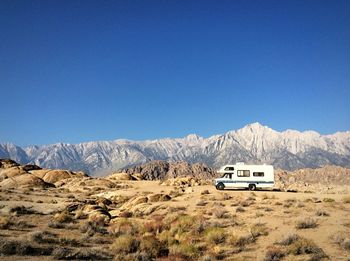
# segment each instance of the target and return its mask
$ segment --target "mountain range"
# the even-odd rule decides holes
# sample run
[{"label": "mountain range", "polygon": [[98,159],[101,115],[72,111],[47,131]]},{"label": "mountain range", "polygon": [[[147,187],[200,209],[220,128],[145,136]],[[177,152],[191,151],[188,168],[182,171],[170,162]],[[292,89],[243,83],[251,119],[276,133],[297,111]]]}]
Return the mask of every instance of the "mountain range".
[{"label": "mountain range", "polygon": [[306,131],[286,130],[281,133],[259,123],[254,123],[237,130],[233,130],[226,133],[205,138],[199,136],[195,134],[191,134],[183,138],[168,138],[152,140],[136,141],[122,139],[111,141],[101,141],[72,144],[61,143],[39,146],[33,146],[21,147],[11,143],[0,143],[0,158],[10,158],[22,164],[31,163],[47,168],[56,168],[76,170],[81,170],[96,176],[103,175],[115,170],[132,166],[154,160],[179,161],[185,161],[191,163],[204,163],[210,167],[217,168],[225,164],[239,162],[272,164],[277,168],[292,170],[308,167],[313,168],[329,165],[336,165],[350,168],[350,131],[336,133],[328,135],[322,135],[314,131]]}]

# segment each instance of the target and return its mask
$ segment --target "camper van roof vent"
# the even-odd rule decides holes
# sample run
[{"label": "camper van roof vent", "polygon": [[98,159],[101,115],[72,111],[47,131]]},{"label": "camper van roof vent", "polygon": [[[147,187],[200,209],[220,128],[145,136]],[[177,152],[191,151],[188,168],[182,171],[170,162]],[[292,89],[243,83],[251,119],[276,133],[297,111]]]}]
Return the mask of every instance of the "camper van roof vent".
[{"label": "camper van roof vent", "polygon": [[244,165],[244,162],[237,162],[236,165]]}]

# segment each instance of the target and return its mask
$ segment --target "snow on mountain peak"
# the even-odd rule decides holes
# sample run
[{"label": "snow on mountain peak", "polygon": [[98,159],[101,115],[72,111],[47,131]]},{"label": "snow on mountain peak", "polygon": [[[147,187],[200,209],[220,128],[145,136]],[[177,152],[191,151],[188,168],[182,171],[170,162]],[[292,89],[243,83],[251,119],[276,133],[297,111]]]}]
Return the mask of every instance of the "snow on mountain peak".
[{"label": "snow on mountain peak", "polygon": [[142,141],[122,140],[91,142],[76,144],[66,144],[62,143],[40,146],[33,146],[22,148],[13,144],[4,143],[0,145],[0,158],[11,158],[23,164],[31,162],[47,168],[60,168],[85,171],[91,174],[111,171],[129,166],[146,162],[150,160],[168,160],[172,161],[179,160],[188,161],[189,163],[202,162],[214,167],[236,162],[267,163],[272,164],[279,168],[286,169],[294,169],[306,167],[316,167],[331,164],[350,167],[350,132],[340,132],[330,135],[322,135],[313,131],[304,131],[288,130],[281,132],[276,131],[257,122],[237,130],[233,130],[220,135],[214,135],[208,138],[204,138],[192,133],[182,138],[170,138]]}]

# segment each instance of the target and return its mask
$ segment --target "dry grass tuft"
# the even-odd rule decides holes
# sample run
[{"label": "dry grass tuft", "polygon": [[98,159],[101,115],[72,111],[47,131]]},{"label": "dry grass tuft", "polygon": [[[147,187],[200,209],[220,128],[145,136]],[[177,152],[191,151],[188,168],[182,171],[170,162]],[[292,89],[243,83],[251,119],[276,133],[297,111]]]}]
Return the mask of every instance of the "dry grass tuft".
[{"label": "dry grass tuft", "polygon": [[350,203],[350,196],[346,196],[348,197],[343,197],[342,200],[342,202],[347,204]]},{"label": "dry grass tuft", "polygon": [[285,251],[284,251],[280,248],[275,246],[271,246],[267,248],[267,251],[263,260],[266,261],[277,261],[282,260],[282,258],[286,255]]},{"label": "dry grass tuft", "polygon": [[324,202],[328,203],[333,202],[334,202],[336,201],[332,198],[324,198],[323,201]]},{"label": "dry grass tuft", "polygon": [[296,227],[298,229],[303,229],[316,228],[318,225],[317,221],[315,219],[311,218],[307,218],[302,220],[301,220],[297,222]]},{"label": "dry grass tuft", "polygon": [[347,234],[343,232],[338,232],[331,237],[334,242],[342,248],[346,250],[350,251],[350,234]]},{"label": "dry grass tuft", "polygon": [[111,246],[111,250],[116,254],[123,253],[125,254],[132,253],[136,252],[138,248],[140,243],[134,237],[130,235],[121,235],[121,236],[117,238]]},{"label": "dry grass tuft", "polygon": [[329,216],[329,213],[324,210],[322,210],[318,209],[316,212],[316,216]]},{"label": "dry grass tuft", "polygon": [[55,214],[53,218],[53,221],[60,223],[68,223],[73,221],[73,218],[68,211],[63,211],[63,212]]},{"label": "dry grass tuft", "polygon": [[221,228],[215,227],[211,227],[205,230],[205,237],[207,242],[215,244],[219,244],[225,242],[226,236],[225,230]]}]

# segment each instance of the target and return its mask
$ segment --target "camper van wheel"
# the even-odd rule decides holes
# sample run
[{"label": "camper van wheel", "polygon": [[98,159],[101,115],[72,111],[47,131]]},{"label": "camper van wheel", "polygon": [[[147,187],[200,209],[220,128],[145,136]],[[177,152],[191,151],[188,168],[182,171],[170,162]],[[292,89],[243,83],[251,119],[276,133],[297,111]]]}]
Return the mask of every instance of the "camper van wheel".
[{"label": "camper van wheel", "polygon": [[225,187],[223,183],[218,183],[220,184],[217,184],[216,188],[219,190],[223,190],[224,188]]},{"label": "camper van wheel", "polygon": [[249,184],[248,189],[252,191],[256,190],[256,185],[254,184]]}]

